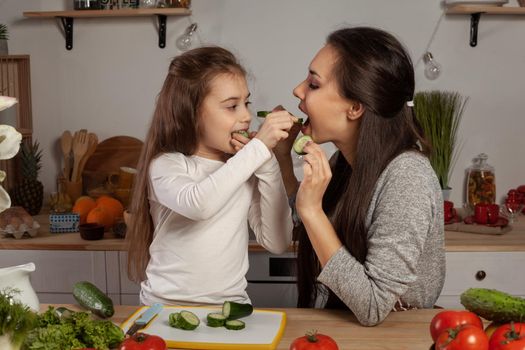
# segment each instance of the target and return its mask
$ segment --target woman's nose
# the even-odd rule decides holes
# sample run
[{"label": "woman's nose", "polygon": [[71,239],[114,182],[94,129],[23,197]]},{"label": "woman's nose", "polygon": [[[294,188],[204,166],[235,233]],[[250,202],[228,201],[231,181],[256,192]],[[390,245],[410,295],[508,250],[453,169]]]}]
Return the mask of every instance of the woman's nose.
[{"label": "woman's nose", "polygon": [[301,83],[294,88],[293,93],[296,97],[302,100],[304,99],[304,86],[306,81],[302,81]]}]

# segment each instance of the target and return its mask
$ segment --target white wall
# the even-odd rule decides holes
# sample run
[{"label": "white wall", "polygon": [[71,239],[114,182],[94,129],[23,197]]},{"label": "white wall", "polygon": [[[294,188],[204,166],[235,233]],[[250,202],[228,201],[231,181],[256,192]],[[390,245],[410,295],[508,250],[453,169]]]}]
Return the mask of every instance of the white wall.
[{"label": "white wall", "polygon": [[[10,54],[31,54],[34,133],[46,150],[42,178],[47,192],[54,191],[54,180],[60,166],[57,140],[63,130],[85,128],[98,134],[100,140],[117,135],[128,135],[143,138],[152,113],[154,101],[163,81],[171,57],[178,54],[173,42],[191,21],[189,17],[168,17],[167,49],[158,49],[155,18],[78,19],[74,23],[74,49],[67,52],[59,24],[51,19],[24,19],[23,11],[56,10],[71,8],[72,0],[0,0],[0,23],[8,23],[11,33]],[[425,50],[435,26],[442,13],[438,0],[332,0],[328,1],[300,0],[193,0],[191,20],[199,23],[199,35],[203,43],[222,45],[236,52],[252,75],[253,110],[266,109],[279,104],[298,114],[297,101],[291,94],[292,88],[305,77],[309,62],[329,32],[344,25],[366,25],[377,26],[392,32],[404,41],[415,63]],[[524,117],[525,45],[525,16],[482,16],[479,29],[479,43],[475,49],[468,45],[470,18],[466,16],[444,16],[430,49],[444,68],[439,80],[431,81],[424,79],[422,63],[417,68],[417,90],[455,90],[470,98],[461,127],[460,136],[463,146],[451,178],[452,198],[458,205],[463,201],[465,171],[476,154],[483,152],[489,154],[489,161],[496,169],[498,198],[503,196],[509,188],[525,183],[525,121]],[[509,6],[517,6],[516,0],[511,0]]]}]

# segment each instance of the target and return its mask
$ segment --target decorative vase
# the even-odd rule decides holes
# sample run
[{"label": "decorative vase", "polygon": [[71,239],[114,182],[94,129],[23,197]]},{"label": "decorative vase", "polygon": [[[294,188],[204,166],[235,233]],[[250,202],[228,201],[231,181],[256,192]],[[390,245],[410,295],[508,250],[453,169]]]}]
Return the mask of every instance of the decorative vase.
[{"label": "decorative vase", "polygon": [[35,264],[31,262],[26,264],[15,266],[0,268],[0,290],[5,290],[10,289],[19,291],[19,293],[13,295],[13,298],[26,305],[34,311],[39,312],[39,300],[30,282],[30,273],[35,271]]},{"label": "decorative vase", "polygon": [[0,55],[8,55],[8,41],[5,39],[0,39]]},{"label": "decorative vase", "polygon": [[452,189],[449,187],[442,189],[442,193],[443,199],[444,201],[448,201],[450,197],[450,194]]}]

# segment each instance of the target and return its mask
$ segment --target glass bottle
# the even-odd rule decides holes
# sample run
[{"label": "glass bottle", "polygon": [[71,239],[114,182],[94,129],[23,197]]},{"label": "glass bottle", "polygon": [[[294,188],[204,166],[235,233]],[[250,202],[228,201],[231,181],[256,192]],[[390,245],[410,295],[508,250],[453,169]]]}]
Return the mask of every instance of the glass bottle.
[{"label": "glass bottle", "polygon": [[495,204],[496,187],[495,180],[495,171],[493,167],[487,163],[488,156],[481,152],[474,160],[474,164],[468,169],[467,176],[467,204],[472,211],[477,203]]}]

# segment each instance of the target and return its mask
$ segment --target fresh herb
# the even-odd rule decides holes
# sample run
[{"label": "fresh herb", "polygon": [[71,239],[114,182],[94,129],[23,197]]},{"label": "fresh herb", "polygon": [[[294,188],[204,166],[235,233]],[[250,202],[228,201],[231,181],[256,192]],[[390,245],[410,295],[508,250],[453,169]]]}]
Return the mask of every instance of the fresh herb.
[{"label": "fresh herb", "polygon": [[467,99],[455,92],[433,91],[427,92],[417,92],[414,98],[414,111],[426,137],[430,142],[432,147],[430,157],[430,162],[437,175],[442,189],[449,188],[449,176],[456,160],[458,151],[457,146],[457,133]]},{"label": "fresh herb", "polygon": [[0,24],[0,40],[7,40],[8,38],[8,32],[7,25],[5,24]]},{"label": "fresh herb", "polygon": [[12,288],[0,291],[0,337],[6,339],[10,343],[11,349],[19,349],[25,337],[36,325],[36,314],[33,312],[26,306],[14,299],[14,295],[21,293],[17,290]]},{"label": "fresh herb", "polygon": [[124,339],[124,335],[121,329],[110,321],[106,320],[93,320],[90,313],[84,312],[75,312],[65,309],[49,307],[46,312],[38,316],[38,323],[40,327],[33,330],[24,342],[24,349],[33,350],[66,350],[90,347],[102,350],[107,350],[118,345]]}]

